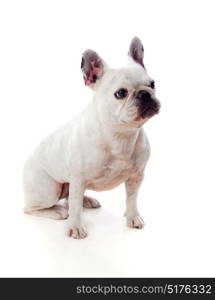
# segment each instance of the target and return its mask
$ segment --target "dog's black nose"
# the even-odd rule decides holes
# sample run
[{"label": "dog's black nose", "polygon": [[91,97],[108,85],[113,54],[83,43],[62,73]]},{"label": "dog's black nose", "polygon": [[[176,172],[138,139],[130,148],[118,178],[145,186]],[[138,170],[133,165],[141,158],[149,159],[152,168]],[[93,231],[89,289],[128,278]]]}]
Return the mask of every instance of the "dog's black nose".
[{"label": "dog's black nose", "polygon": [[151,96],[148,92],[144,90],[140,90],[138,93],[136,98],[144,102],[144,104],[148,104],[146,103],[150,102],[151,98]]}]

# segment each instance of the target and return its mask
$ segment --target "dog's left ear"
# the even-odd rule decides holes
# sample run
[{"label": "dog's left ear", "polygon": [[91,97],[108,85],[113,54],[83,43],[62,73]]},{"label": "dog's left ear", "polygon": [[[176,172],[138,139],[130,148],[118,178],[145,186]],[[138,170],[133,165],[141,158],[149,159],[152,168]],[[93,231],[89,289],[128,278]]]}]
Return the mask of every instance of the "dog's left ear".
[{"label": "dog's left ear", "polygon": [[139,64],[143,67],[144,67],[143,59],[144,53],[144,49],[142,44],[139,38],[138,37],[134,37],[131,42],[128,54],[135,62]]},{"label": "dog's left ear", "polygon": [[106,63],[102,60],[102,59],[95,51],[88,49],[83,54],[81,64],[81,68],[83,75],[85,84],[93,89],[95,88],[102,77],[107,67]]}]

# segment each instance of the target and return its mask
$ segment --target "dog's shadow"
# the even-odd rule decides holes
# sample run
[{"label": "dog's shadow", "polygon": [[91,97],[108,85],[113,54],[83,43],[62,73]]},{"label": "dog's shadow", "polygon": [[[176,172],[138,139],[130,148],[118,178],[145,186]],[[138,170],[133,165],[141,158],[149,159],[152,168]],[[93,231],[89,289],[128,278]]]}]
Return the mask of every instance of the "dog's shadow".
[{"label": "dog's shadow", "polygon": [[[105,236],[106,240],[110,236],[114,236],[118,233],[123,233],[125,228],[125,219],[122,214],[122,216],[117,216],[108,211],[107,209],[101,207],[99,208],[91,209],[83,208],[83,219],[86,226],[88,232],[88,236],[86,240],[91,240],[96,237],[96,239],[101,238],[101,239]],[[67,220],[55,220],[29,215],[24,215],[31,223],[42,234],[48,238],[56,237],[59,234],[63,240],[75,240],[72,238],[66,238],[65,232],[66,224]]]},{"label": "dog's shadow", "polygon": [[83,214],[84,222],[87,228],[88,234],[87,238],[79,240],[67,237],[65,233],[66,224],[66,220],[55,220],[47,219],[35,216],[26,215],[26,221],[30,223],[34,230],[33,235],[36,231],[37,239],[39,235],[40,249],[45,246],[46,256],[49,252],[48,259],[53,272],[57,276],[63,275],[64,276],[74,274],[78,276],[97,276],[95,275],[111,276],[118,275],[120,276],[124,274],[126,249],[127,249],[127,233],[131,230],[126,227],[125,217],[116,216],[101,207],[96,209],[84,209]]}]

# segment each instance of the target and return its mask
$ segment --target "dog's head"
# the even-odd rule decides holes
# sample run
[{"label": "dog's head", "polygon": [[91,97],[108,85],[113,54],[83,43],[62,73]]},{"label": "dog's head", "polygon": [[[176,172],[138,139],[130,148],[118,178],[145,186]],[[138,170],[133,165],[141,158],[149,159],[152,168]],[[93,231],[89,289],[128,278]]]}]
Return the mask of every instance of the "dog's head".
[{"label": "dog's head", "polygon": [[131,42],[128,54],[128,63],[126,67],[119,69],[113,69],[109,68],[102,58],[95,52],[91,50],[86,50],[83,55],[82,60],[81,67],[84,77],[85,84],[91,87],[95,92],[98,103],[102,110],[111,116],[111,118],[115,123],[127,126],[139,127],[150,118],[159,112],[160,107],[160,103],[155,95],[155,82],[147,73],[143,60],[144,49],[140,40],[136,36]]}]

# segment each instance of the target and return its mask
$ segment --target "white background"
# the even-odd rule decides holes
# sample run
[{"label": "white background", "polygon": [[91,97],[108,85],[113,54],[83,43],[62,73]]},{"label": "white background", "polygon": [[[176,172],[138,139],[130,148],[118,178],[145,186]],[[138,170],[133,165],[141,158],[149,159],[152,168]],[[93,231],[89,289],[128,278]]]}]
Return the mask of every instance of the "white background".
[{"label": "white background", "polygon": [[[215,53],[214,30],[215,26],[214,11],[214,1],[152,1],[137,0],[99,1],[94,0],[86,1],[12,1],[0,1],[0,122],[1,138],[0,171],[1,193],[0,220],[0,276],[139,276],[143,277],[170,276],[215,276],[215,252],[214,231],[215,227],[214,158],[215,153],[214,132],[215,95],[214,88]],[[22,169],[25,160],[42,138],[69,120],[86,107],[92,96],[92,92],[84,85],[80,69],[81,55],[86,48],[95,49],[111,67],[121,66],[126,62],[128,48],[131,38],[136,35],[143,41],[145,52],[145,64],[149,73],[156,80],[157,94],[162,104],[161,113],[144,125],[151,144],[152,153],[146,172],[146,177],[139,195],[139,207],[146,224],[145,230],[127,229],[123,215],[125,204],[125,195],[123,186],[111,191],[99,193],[88,193],[97,196],[103,207],[97,210],[85,210],[84,215],[89,235],[85,240],[67,239],[64,231],[65,221],[58,221],[23,215]]]}]

